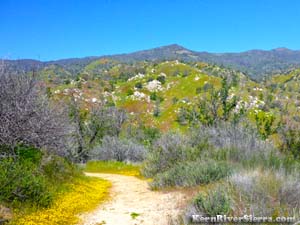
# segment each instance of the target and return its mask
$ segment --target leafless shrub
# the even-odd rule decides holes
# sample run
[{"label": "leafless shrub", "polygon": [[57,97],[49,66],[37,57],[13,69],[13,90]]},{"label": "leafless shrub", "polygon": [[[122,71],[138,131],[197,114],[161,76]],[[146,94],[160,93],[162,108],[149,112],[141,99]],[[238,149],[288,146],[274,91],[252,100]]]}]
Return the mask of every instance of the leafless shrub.
[{"label": "leafless shrub", "polygon": [[50,151],[61,154],[61,155],[66,153],[66,139],[69,133],[69,129],[64,108],[59,105],[52,105],[43,93],[36,79],[32,76],[21,74],[16,75],[3,71],[0,75],[0,145],[10,146],[12,150],[16,145],[21,144],[31,145],[40,148],[44,148]]},{"label": "leafless shrub", "polygon": [[261,140],[256,132],[250,128],[246,128],[242,125],[227,123],[219,123],[218,125],[205,127],[193,131],[193,137],[195,143],[198,140],[202,140],[207,137],[208,142],[216,148],[219,149],[234,149],[236,152],[234,156],[235,160],[239,160],[250,159],[254,157],[260,156],[266,157],[272,151],[273,147],[271,143]]},{"label": "leafless shrub", "polygon": [[132,162],[136,162],[141,161],[145,158],[146,152],[146,150],[144,146],[135,143],[129,140],[125,141],[126,140],[122,140],[115,136],[105,136],[102,141],[102,145],[93,149],[91,155],[93,159],[104,160],[128,161]]},{"label": "leafless shrub", "polygon": [[286,176],[282,173],[278,174],[277,175],[278,179],[282,180],[281,186],[280,188],[279,197],[281,204],[285,204],[294,209],[298,209],[298,214],[300,211],[300,179],[298,174],[294,174]]},{"label": "leafless shrub", "polygon": [[248,213],[258,215],[272,215],[277,210],[281,210],[281,212],[289,212],[290,215],[299,215],[300,205],[300,180],[298,175],[292,174],[287,175],[281,171],[277,171],[276,173],[269,171],[262,171],[257,170],[253,171],[242,172],[232,175],[229,179],[229,181],[233,186],[237,192],[238,192],[243,203],[243,213]]},{"label": "leafless shrub", "polygon": [[[269,177],[259,171],[254,171],[252,172],[248,172],[236,174],[231,177],[230,180],[231,183],[239,194],[239,198],[241,201],[242,209],[242,213],[246,213],[259,216],[259,215],[264,216],[262,215],[269,216],[273,214],[275,208],[278,207],[278,202],[272,203],[272,199],[274,195],[273,191],[278,193],[278,187],[276,191],[271,189],[279,182],[277,180],[273,180]],[[263,182],[268,180],[269,184],[264,186],[265,182]],[[271,202],[272,204],[274,205],[270,206]],[[274,178],[274,176],[271,177]]]},{"label": "leafless shrub", "polygon": [[153,147],[148,154],[143,173],[146,176],[152,176],[160,172],[163,172],[175,165],[177,162],[182,161],[186,159],[186,150],[188,143],[187,138],[182,135],[178,133],[166,133],[155,142]]}]

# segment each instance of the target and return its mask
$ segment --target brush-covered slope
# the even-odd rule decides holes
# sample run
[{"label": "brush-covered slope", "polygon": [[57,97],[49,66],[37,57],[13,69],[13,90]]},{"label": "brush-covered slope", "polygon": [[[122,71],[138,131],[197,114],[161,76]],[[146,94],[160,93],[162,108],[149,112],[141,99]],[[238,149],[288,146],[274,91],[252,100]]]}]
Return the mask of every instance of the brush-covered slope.
[{"label": "brush-covered slope", "polygon": [[251,80],[242,73],[233,70],[198,62],[183,63],[176,60],[172,61],[166,61],[159,63],[148,62],[122,63],[114,60],[106,59],[101,59],[88,64],[85,68],[82,73],[72,78],[64,78],[59,82],[60,75],[55,79],[45,79],[47,72],[52,75],[53,71],[44,69],[40,72],[42,74],[41,78],[50,87],[52,96],[59,99],[65,96],[73,96],[87,108],[93,104],[100,103],[105,103],[109,105],[115,105],[126,110],[132,118],[145,124],[157,127],[163,130],[179,127],[177,120],[178,114],[181,108],[192,107],[213,88],[217,90],[221,87],[221,81],[222,77],[226,77],[229,82],[234,82],[237,84],[229,90],[231,97],[237,95],[242,102],[254,108],[259,106],[260,102],[257,97],[265,90],[261,85]]}]

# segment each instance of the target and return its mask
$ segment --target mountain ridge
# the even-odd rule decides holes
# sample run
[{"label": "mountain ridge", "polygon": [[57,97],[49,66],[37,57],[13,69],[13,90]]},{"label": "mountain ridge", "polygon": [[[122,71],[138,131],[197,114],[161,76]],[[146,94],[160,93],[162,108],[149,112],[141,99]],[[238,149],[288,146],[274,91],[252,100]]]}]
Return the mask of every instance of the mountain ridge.
[{"label": "mountain ridge", "polygon": [[130,53],[126,53],[110,55],[96,56],[89,56],[81,58],[71,58],[47,61],[41,61],[32,59],[4,60],[4,61],[8,66],[15,70],[22,70],[26,72],[35,69],[40,69],[53,64],[61,66],[71,72],[76,73],[93,61],[105,58],[116,60],[125,63],[130,63],[140,61],[156,61],[177,60],[189,62],[199,62],[199,61],[227,67],[241,71],[254,79],[259,80],[267,76],[273,75],[281,73],[286,73],[296,68],[300,67],[300,50],[293,50],[283,47],[267,50],[256,49],[235,53],[212,53],[204,51],[194,51],[177,44],[169,44],[171,45],[162,46],[145,50],[137,51]]}]

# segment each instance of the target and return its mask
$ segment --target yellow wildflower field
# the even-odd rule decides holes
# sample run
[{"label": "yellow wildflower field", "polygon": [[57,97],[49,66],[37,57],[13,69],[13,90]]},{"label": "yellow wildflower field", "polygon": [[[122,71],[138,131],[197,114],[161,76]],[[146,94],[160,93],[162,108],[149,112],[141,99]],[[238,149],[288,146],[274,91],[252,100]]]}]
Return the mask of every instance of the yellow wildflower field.
[{"label": "yellow wildflower field", "polygon": [[78,214],[92,210],[102,202],[108,198],[109,190],[111,186],[110,182],[102,179],[96,178],[86,178],[82,179],[79,179],[71,185],[71,191],[60,195],[51,206],[50,208],[38,210],[39,211],[21,217],[12,222],[12,224],[25,225],[69,225],[79,223]]}]

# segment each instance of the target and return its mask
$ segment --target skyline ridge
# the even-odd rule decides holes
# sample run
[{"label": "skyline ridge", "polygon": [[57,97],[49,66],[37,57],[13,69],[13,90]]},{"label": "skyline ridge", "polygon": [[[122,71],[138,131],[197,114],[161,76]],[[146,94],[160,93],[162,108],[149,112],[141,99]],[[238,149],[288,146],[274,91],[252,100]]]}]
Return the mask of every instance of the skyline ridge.
[{"label": "skyline ridge", "polygon": [[238,54],[250,52],[255,51],[269,52],[272,51],[282,51],[299,52],[300,50],[300,49],[293,49],[282,46],[270,49],[255,49],[257,48],[250,49],[243,51],[238,51],[218,52],[214,52],[203,50],[194,50],[177,43],[171,43],[173,44],[164,45],[156,47],[145,49],[135,50],[137,51],[124,52],[113,54],[92,55],[88,55],[81,57],[77,57],[57,58],[49,60],[40,60],[36,58],[10,58],[0,57],[0,60],[9,61],[10,61],[33,60],[45,63],[48,62],[53,62],[62,60],[73,59],[95,58],[102,58],[121,55],[126,55],[131,54],[148,51],[160,49],[166,49],[174,47],[175,48],[179,48],[193,52],[198,53],[206,53],[219,55],[226,54]]}]

